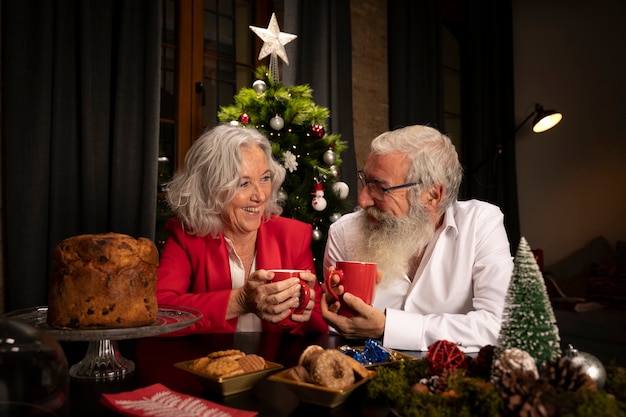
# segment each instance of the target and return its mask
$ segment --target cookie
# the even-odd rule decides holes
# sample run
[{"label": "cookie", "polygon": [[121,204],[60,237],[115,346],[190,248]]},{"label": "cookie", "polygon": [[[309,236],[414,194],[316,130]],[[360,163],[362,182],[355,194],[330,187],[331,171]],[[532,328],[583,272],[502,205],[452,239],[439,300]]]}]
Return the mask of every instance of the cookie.
[{"label": "cookie", "polygon": [[210,376],[219,377],[228,377],[237,375],[245,373],[240,366],[238,360],[234,359],[230,357],[219,357],[219,358],[211,360],[207,365],[204,372]]},{"label": "cookie", "polygon": [[207,355],[207,357],[211,360],[224,357],[229,357],[236,360],[237,359],[245,355],[245,353],[239,350],[235,349],[227,349],[229,350],[224,350],[212,352]]},{"label": "cookie", "polygon": [[262,357],[255,354],[248,354],[250,355],[245,355],[238,359],[239,366],[243,369],[244,373],[253,372],[261,370],[265,368],[265,361]]},{"label": "cookie", "polygon": [[314,359],[326,349],[318,345],[310,345],[303,351],[299,358],[298,365],[304,366],[306,369],[310,370],[310,366]]},{"label": "cookie", "polygon": [[287,377],[298,382],[312,383],[312,381],[309,373],[305,367],[301,365],[298,365],[294,367],[289,369],[287,373]]}]

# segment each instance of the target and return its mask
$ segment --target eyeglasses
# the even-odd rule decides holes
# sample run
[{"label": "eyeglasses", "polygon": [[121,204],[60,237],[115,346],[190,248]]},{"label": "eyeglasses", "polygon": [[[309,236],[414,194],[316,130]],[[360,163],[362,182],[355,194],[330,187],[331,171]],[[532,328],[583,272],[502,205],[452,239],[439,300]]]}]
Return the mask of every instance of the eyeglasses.
[{"label": "eyeglasses", "polygon": [[386,193],[399,189],[411,187],[417,185],[421,183],[421,181],[402,184],[400,185],[388,187],[382,187],[379,181],[375,180],[367,180],[363,171],[361,170],[357,172],[358,178],[362,186],[368,188],[371,195],[375,200],[384,200]]}]

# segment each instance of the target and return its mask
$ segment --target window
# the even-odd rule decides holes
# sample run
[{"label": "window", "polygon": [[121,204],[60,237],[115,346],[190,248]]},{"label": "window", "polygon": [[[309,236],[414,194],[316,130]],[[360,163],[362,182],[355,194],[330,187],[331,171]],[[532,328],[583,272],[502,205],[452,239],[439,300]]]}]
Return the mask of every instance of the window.
[{"label": "window", "polygon": [[171,215],[165,200],[165,185],[171,178],[176,169],[183,165],[185,154],[195,139],[207,128],[214,126],[217,122],[217,113],[220,106],[231,104],[234,95],[244,86],[251,86],[255,65],[255,49],[260,47],[248,25],[265,26],[269,20],[271,2],[267,0],[262,1],[244,0],[162,0],[161,118],[160,123],[156,240],[157,246],[161,248],[165,239],[164,224]]}]

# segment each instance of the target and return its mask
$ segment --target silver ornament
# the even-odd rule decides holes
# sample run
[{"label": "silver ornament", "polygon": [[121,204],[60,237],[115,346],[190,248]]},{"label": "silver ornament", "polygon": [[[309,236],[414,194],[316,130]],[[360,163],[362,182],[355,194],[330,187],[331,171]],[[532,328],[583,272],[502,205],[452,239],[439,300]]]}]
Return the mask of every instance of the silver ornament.
[{"label": "silver ornament", "polygon": [[572,362],[572,365],[579,367],[579,369],[590,377],[595,382],[598,389],[602,389],[606,381],[606,370],[601,361],[597,357],[585,352],[580,352],[570,345],[566,352],[566,356],[570,358]]},{"label": "silver ornament", "polygon": [[331,149],[328,149],[323,155],[323,161],[328,165],[333,165],[336,161],[336,156],[335,152]]},{"label": "silver ornament", "polygon": [[329,170],[334,177],[337,177],[339,175],[339,171],[337,166],[333,165],[329,167]]},{"label": "silver ornament", "polygon": [[329,218],[330,222],[333,223],[340,219],[342,215],[339,213],[333,213]]},{"label": "silver ornament", "polygon": [[277,193],[277,197],[278,201],[286,201],[288,197],[288,193],[282,188],[280,188]]},{"label": "silver ornament", "polygon": [[281,130],[284,126],[284,120],[281,116],[277,115],[270,119],[270,126],[275,130]]},{"label": "silver ornament", "polygon": [[262,80],[257,80],[253,83],[252,87],[254,91],[258,94],[262,94],[267,90],[267,86],[265,82]]},{"label": "silver ornament", "polygon": [[317,228],[315,228],[312,233],[312,240],[317,241],[321,240],[322,238],[322,232]]}]

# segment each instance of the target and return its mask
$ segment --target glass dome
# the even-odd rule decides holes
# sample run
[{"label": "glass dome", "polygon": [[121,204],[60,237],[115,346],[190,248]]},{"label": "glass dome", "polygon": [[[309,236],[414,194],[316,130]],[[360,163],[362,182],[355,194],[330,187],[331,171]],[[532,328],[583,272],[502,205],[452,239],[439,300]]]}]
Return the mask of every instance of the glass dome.
[{"label": "glass dome", "polygon": [[61,346],[51,334],[27,324],[18,321],[0,317],[0,416],[12,417],[23,416],[47,416],[64,417],[69,414],[69,403],[68,399],[69,385],[68,363]]}]

